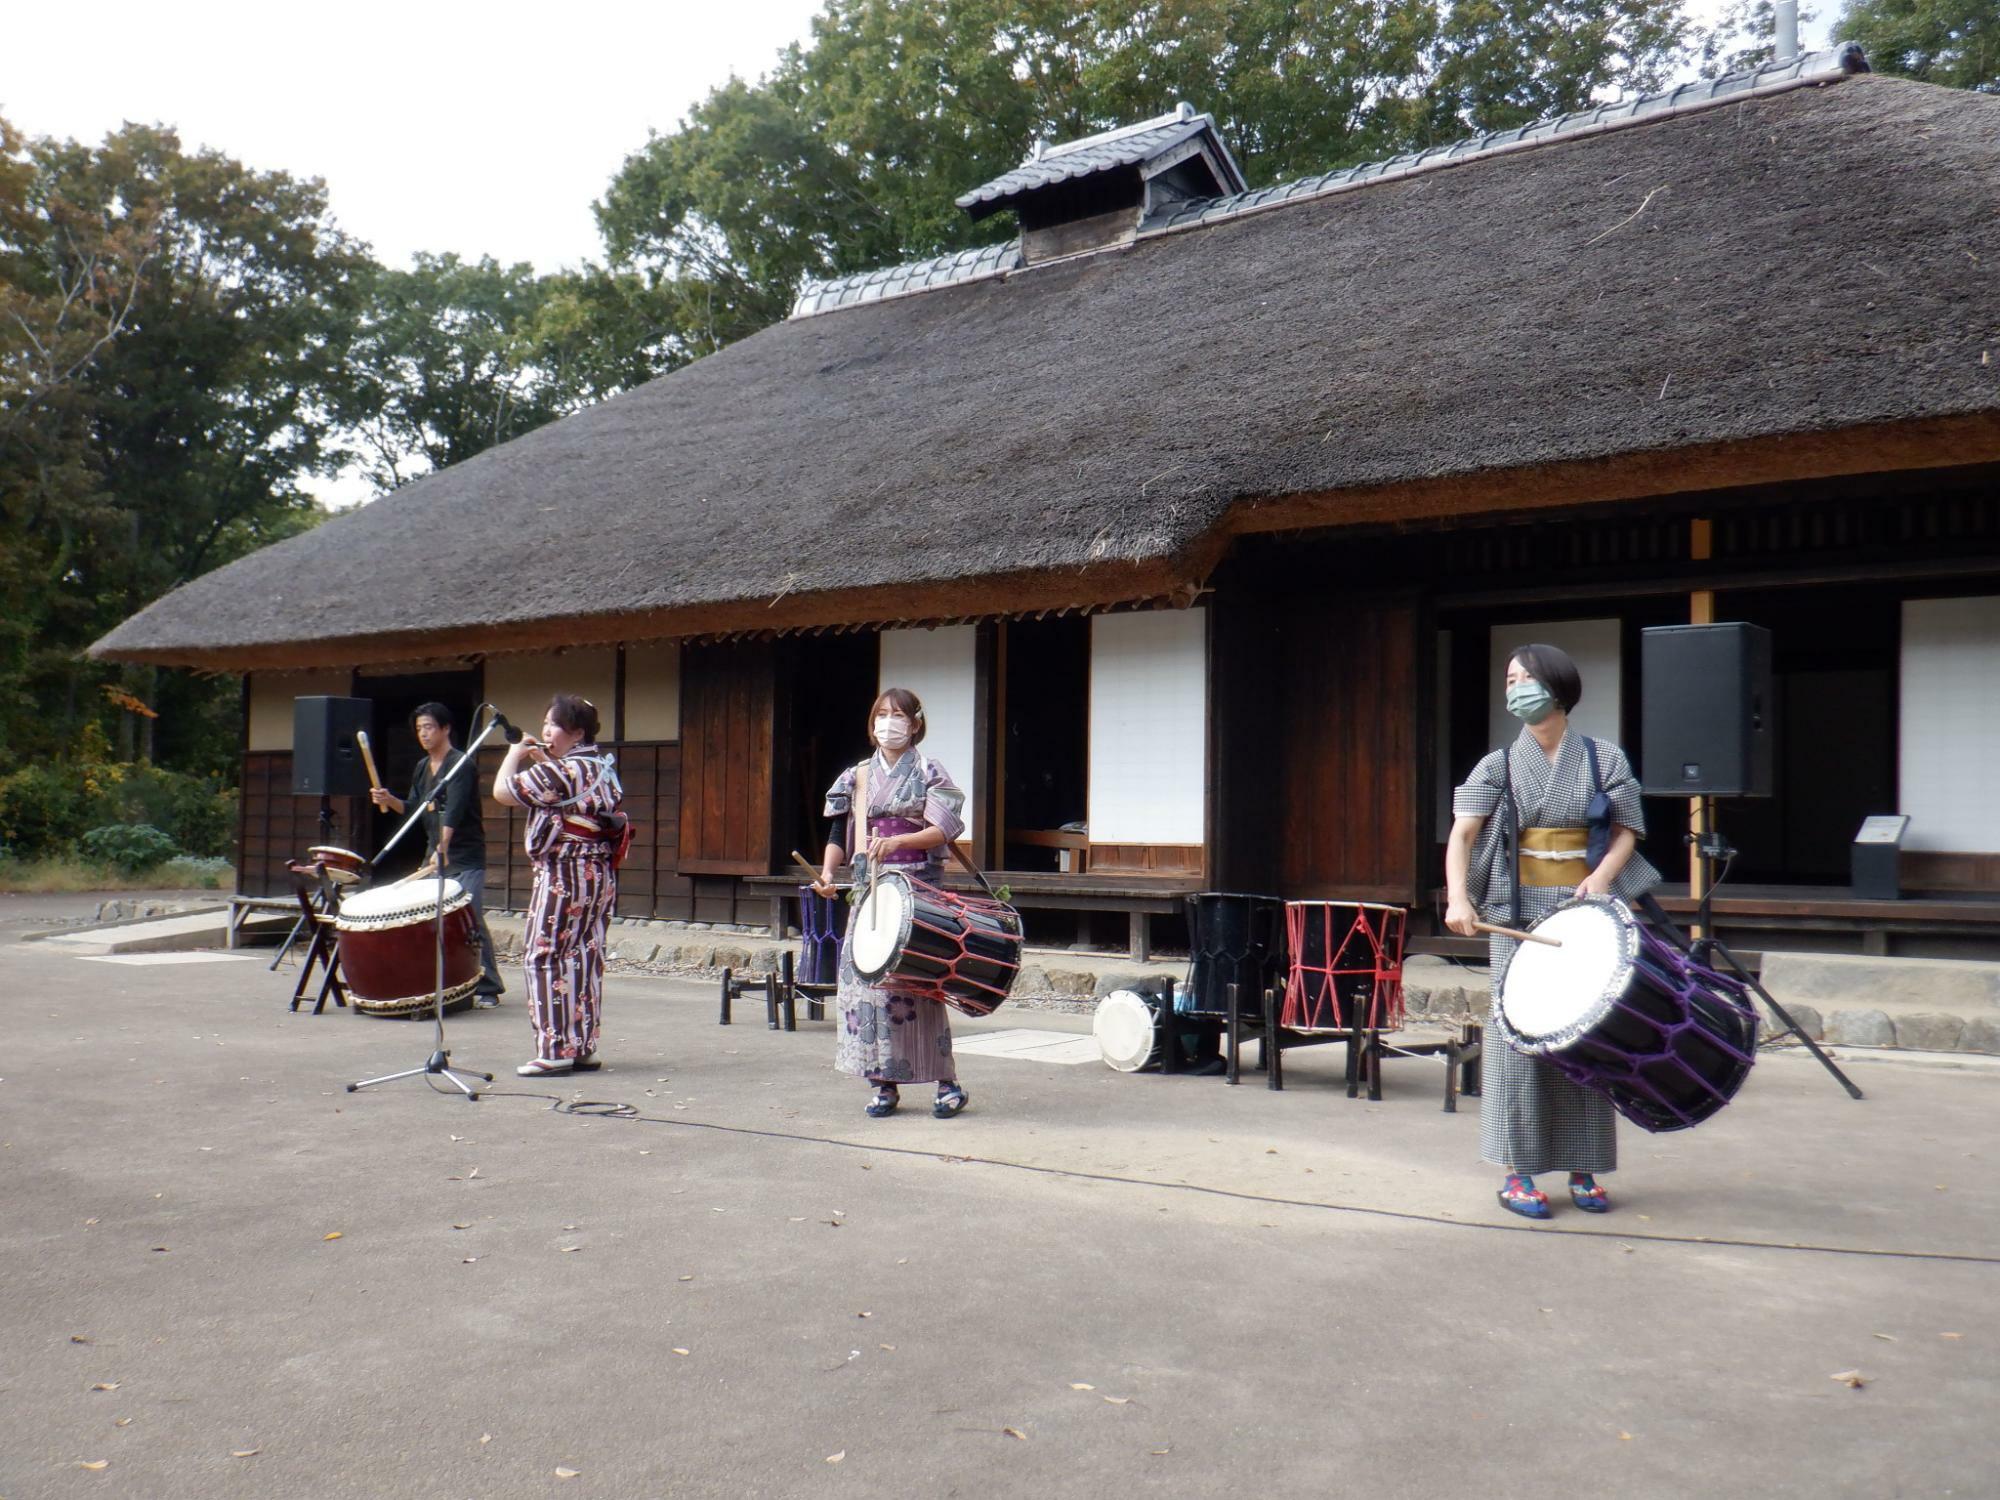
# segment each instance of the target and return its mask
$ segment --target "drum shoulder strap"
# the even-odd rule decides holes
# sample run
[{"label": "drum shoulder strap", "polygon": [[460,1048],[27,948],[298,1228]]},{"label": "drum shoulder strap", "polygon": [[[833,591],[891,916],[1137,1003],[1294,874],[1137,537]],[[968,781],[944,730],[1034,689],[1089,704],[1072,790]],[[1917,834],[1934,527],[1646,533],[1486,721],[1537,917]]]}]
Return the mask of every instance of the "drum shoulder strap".
[{"label": "drum shoulder strap", "polygon": [[[867,846],[869,817],[867,772],[870,764],[864,761],[855,768],[855,788],[853,796],[853,836],[856,847],[851,853],[851,858],[863,852]],[[970,859],[955,841],[947,839],[946,846],[989,897],[997,899],[996,893],[984,874]],[[871,878],[873,874],[873,861],[869,867]]]}]

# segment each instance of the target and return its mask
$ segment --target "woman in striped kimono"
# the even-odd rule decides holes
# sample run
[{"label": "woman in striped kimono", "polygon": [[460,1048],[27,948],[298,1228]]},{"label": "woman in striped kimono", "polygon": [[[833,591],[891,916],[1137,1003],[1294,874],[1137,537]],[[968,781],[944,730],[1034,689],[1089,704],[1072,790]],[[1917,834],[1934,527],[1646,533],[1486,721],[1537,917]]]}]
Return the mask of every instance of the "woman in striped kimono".
[{"label": "woman in striped kimono", "polygon": [[[1509,926],[1518,882],[1520,924],[1528,925],[1575,897],[1613,895],[1633,902],[1661,877],[1635,850],[1645,829],[1639,784],[1619,747],[1572,732],[1567,717],[1583,694],[1574,660],[1554,645],[1525,645],[1512,652],[1506,676],[1507,707],[1525,726],[1511,747],[1488,754],[1454,794],[1455,819],[1447,848],[1448,928],[1471,937],[1477,921]],[[1534,1173],[1567,1170],[1569,1195],[1578,1209],[1602,1213],[1611,1205],[1595,1174],[1615,1169],[1614,1108],[1603,1094],[1571,1082],[1544,1058],[1519,1052],[1499,1040],[1501,1033],[1489,1018],[1483,1055],[1482,1157],[1508,1171],[1498,1199],[1506,1209],[1529,1218],[1549,1218],[1548,1200],[1533,1182]],[[1588,811],[1595,789],[1590,757],[1593,745],[1602,786],[1613,807],[1613,838],[1600,864],[1586,870]],[[1516,941],[1490,935],[1490,992],[1495,1002]],[[1507,868],[1509,792],[1518,822],[1519,870]]]},{"label": "woman in striped kimono", "polygon": [[[856,881],[863,880],[867,860],[940,886],[946,845],[963,834],[965,797],[943,766],[918,751],[926,729],[921,701],[907,689],[891,688],[879,694],[869,713],[869,732],[876,749],[869,759],[844,771],[828,791],[824,814],[832,820],[816,892],[833,895],[833,873],[853,849]],[[947,1008],[939,1001],[895,995],[861,980],[854,970],[850,943],[843,945],[838,975],[836,1068],[875,1085],[866,1113],[878,1119],[896,1111],[901,1083],[938,1082],[933,1115],[950,1119],[966,1106],[968,1095],[957,1082]],[[857,778],[865,784],[866,809],[855,808]]]},{"label": "woman in striped kimono", "polygon": [[617,811],[623,796],[612,757],[597,748],[598,712],[589,700],[565,692],[552,698],[538,743],[528,738],[509,746],[492,788],[496,801],[530,809],[525,845],[535,871],[524,939],[527,989],[536,1043],[535,1059],[517,1069],[521,1076],[548,1076],[596,1066],[606,933],[617,895],[613,847],[594,825],[594,818]]}]

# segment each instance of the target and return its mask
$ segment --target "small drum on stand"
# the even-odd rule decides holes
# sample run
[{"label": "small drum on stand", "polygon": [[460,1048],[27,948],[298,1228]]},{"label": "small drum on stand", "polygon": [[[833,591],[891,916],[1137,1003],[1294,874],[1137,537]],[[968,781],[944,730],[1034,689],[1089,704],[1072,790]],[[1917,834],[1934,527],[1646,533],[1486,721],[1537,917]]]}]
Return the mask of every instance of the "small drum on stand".
[{"label": "small drum on stand", "polygon": [[1180,1014],[1226,1018],[1228,1011],[1228,985],[1236,983],[1243,1016],[1257,1015],[1263,989],[1276,986],[1283,971],[1284,903],[1275,897],[1211,892],[1189,896],[1191,955],[1188,982],[1175,990],[1174,1010]]},{"label": "small drum on stand", "polygon": [[[334,921],[345,984],[358,1013],[379,1017],[419,1018],[431,1010],[437,975],[438,880],[426,879],[404,881],[346,896]],[[448,1010],[468,1004],[481,974],[480,947],[469,894],[453,879],[443,880],[443,1001]]]},{"label": "small drum on stand", "polygon": [[357,884],[363,879],[368,869],[368,861],[356,852],[335,846],[310,846],[307,851],[307,860],[312,864],[323,867],[328,877],[334,884],[343,886]]},{"label": "small drum on stand", "polygon": [[1023,948],[1020,914],[1000,901],[943,890],[899,871],[883,871],[857,907],[848,940],[855,971],[860,978],[898,995],[939,1001],[971,1017],[991,1014],[1006,998],[1018,974]]},{"label": "small drum on stand", "polygon": [[802,941],[796,980],[805,984],[837,984],[843,919],[847,908],[838,898],[820,896],[807,884],[798,887],[800,904]]},{"label": "small drum on stand", "polygon": [[1300,1032],[1346,1032],[1358,1025],[1372,1031],[1400,1030],[1404,1020],[1402,973],[1406,909],[1382,904],[1321,901],[1286,902],[1286,945],[1291,962],[1279,1024]]},{"label": "small drum on stand", "polygon": [[1593,897],[1568,904],[1536,922],[1529,931],[1560,941],[1561,947],[1522,942],[1501,979],[1494,1013],[1505,1041],[1523,1053],[1544,1056],[1574,1082],[1603,1092],[1627,1120],[1652,1133],[1689,1128],[1721,1110],[1740,1089],[1754,1063],[1758,1021],[1744,984],[1693,961],[1652,934],[1617,898]]}]

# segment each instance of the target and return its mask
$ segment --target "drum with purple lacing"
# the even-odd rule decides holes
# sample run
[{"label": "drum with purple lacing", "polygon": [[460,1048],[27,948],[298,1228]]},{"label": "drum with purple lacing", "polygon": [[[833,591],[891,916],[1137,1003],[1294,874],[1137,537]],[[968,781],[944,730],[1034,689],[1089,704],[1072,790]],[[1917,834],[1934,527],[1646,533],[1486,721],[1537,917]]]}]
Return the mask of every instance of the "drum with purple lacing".
[{"label": "drum with purple lacing", "polygon": [[1561,944],[1520,943],[1501,979],[1495,1013],[1504,1041],[1525,1053],[1544,1056],[1571,1080],[1604,1093],[1621,1114],[1648,1132],[1687,1129],[1720,1111],[1740,1089],[1754,1063],[1758,1020],[1744,984],[1692,960],[1654,935],[1615,897],[1572,901],[1532,925],[1531,931]]}]

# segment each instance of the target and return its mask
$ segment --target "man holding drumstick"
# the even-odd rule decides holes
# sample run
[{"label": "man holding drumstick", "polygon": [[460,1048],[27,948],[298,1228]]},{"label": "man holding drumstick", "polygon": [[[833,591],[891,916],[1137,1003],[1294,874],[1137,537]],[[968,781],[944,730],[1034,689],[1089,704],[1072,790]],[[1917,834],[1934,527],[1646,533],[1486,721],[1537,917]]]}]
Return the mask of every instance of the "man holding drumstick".
[{"label": "man holding drumstick", "polygon": [[[505,987],[498,973],[493,945],[483,914],[486,854],[476,768],[468,768],[446,782],[436,828],[428,818],[423,824],[427,842],[427,856],[416,878],[435,877],[439,866],[468,893],[481,947],[482,975],[473,995],[476,1007],[495,1008]],[[440,702],[428,702],[415,709],[411,723],[425,756],[418,764],[407,801],[378,786],[369,794],[375,807],[398,814],[427,800],[455,759],[451,739],[453,720],[450,710]]]}]

